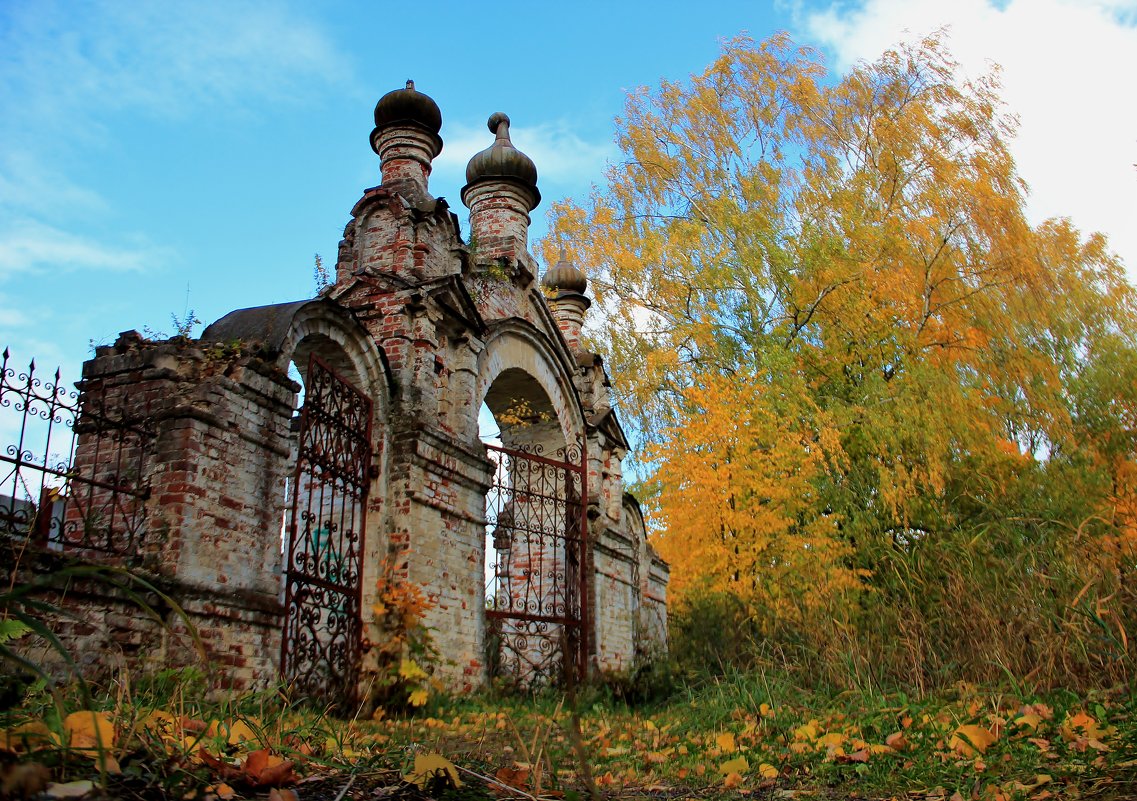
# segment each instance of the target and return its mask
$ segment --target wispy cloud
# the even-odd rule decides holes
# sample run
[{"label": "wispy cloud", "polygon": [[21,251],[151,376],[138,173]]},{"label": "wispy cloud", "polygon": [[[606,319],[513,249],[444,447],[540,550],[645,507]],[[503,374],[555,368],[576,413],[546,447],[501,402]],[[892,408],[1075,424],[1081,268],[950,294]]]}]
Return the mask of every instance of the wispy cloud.
[{"label": "wispy cloud", "polygon": [[163,116],[190,117],[215,104],[237,105],[249,94],[285,101],[298,99],[327,82],[347,78],[347,67],[330,40],[311,21],[281,4],[240,2],[136,3],[90,0],[86,2],[14,2],[0,13],[0,75],[0,99],[6,110],[4,127],[11,131],[53,124],[68,135],[84,135],[83,127],[97,122],[106,112],[132,108]]},{"label": "wispy cloud", "polygon": [[805,29],[834,52],[841,70],[860,60],[870,60],[900,40],[925,35],[949,25],[949,46],[968,76],[978,76],[995,63],[1001,65],[1005,100],[1021,121],[1020,133],[1011,147],[1022,175],[1031,187],[1029,210],[1035,221],[1052,216],[1070,216],[1081,229],[1105,232],[1133,275],[1137,276],[1137,180],[1137,104],[1130,102],[1126,88],[1137,71],[1137,4],[1131,0],[1010,0],[1006,2],[983,0],[867,0],[854,4],[842,3],[804,17]]},{"label": "wispy cloud", "polygon": [[106,145],[105,132],[125,114],[196,124],[195,118],[219,113],[245,114],[260,101],[302,103],[331,82],[349,80],[349,70],[329,36],[303,14],[284,3],[247,2],[125,3],[108,0],[14,0],[0,5],[0,140],[5,146],[0,158],[0,278],[52,266],[58,269],[139,270],[162,263],[165,252],[146,243],[140,234],[127,232],[109,236],[91,224],[92,219],[115,214],[104,198],[73,176]]},{"label": "wispy cloud", "polygon": [[38,215],[55,213],[65,207],[71,215],[105,211],[106,201],[96,192],[77,185],[57,169],[49,167],[32,152],[25,149],[11,149],[0,154],[0,209],[20,210],[24,213]]},{"label": "wispy cloud", "polygon": [[99,241],[29,218],[15,217],[0,224],[0,281],[18,273],[40,270],[48,267],[70,269],[93,269],[119,271],[138,271],[166,259],[166,254],[159,248],[146,245],[115,245]]}]

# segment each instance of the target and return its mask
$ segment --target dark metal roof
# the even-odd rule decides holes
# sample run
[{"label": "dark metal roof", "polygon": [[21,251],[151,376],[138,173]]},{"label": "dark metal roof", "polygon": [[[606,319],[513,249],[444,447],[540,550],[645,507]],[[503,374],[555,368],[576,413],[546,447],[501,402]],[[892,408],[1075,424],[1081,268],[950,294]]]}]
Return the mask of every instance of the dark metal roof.
[{"label": "dark metal roof", "polygon": [[289,334],[294,317],[301,308],[311,303],[328,302],[319,300],[308,299],[299,301],[248,308],[232,311],[210,325],[204,330],[200,338],[204,342],[256,341],[261,343],[269,350],[274,352],[279,351]]}]

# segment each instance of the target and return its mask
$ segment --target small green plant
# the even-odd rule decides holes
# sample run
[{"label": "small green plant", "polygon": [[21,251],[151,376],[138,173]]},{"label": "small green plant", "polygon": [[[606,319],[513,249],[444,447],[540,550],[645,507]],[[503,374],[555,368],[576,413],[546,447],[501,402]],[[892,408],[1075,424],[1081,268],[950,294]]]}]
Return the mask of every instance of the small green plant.
[{"label": "small green plant", "polygon": [[313,274],[317,295],[322,295],[335,283],[320,254],[315,252]]}]

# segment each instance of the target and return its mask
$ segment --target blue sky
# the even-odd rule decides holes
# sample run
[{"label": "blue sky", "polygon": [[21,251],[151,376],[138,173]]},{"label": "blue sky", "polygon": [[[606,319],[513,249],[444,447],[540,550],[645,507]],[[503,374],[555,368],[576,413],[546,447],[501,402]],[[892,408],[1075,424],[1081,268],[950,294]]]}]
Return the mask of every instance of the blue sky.
[{"label": "blue sky", "polygon": [[461,3],[327,2],[65,2],[4,0],[0,5],[0,337],[22,361],[34,356],[76,378],[90,341],[109,342],[123,329],[171,331],[170,315],[191,307],[206,324],[233,309],[312,296],[314,252],[331,264],[349,211],[363,189],[378,183],[378,159],[368,148],[372,109],[379,96],[410,78],[443,109],[445,147],[432,175],[431,188],[463,213],[458,197],[467,158],[492,140],[484,121],[496,109],[511,114],[515,143],[537,162],[545,204],[535,212],[534,233],[541,234],[550,201],[586,192],[615,154],[612,118],[620,113],[626,92],[698,71],[716,57],[721,39],[746,31],[760,39],[780,29],[823,49],[836,72],[897,42],[905,29],[919,35],[950,23],[952,47],[967,69],[979,72],[990,59],[1003,64],[1007,100],[1023,119],[1016,154],[1034,192],[1033,215],[1070,214],[1083,229],[1105,230],[1131,269],[1137,268],[1137,113],[1117,81],[1137,74],[1137,1],[956,0],[949,9],[929,0],[866,0],[835,5],[827,2]]}]

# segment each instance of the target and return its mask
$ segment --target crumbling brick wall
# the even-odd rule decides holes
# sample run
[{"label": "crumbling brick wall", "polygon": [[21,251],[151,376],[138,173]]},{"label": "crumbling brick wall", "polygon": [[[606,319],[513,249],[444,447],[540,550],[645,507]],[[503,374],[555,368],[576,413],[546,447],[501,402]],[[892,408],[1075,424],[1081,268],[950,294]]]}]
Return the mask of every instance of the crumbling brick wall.
[{"label": "crumbling brick wall", "polygon": [[[483,402],[499,417],[505,441],[551,454],[567,447],[584,453],[584,478],[575,498],[555,502],[580,504],[587,549],[575,570],[584,571],[581,637],[588,665],[598,670],[625,668],[666,640],[666,566],[650,549],[638,510],[625,503],[621,462],[630,447],[614,411],[602,359],[587,350],[580,328],[589,304],[584,275],[566,262],[538,282],[539,265],[528,251],[529,214],[540,200],[533,163],[511,145],[504,114],[491,118],[495,144],[472,160],[462,198],[470,206],[472,230],[467,242],[446,202],[429,194],[430,164],[441,148],[440,115],[431,100],[409,88],[385,97],[377,108],[372,144],[381,159],[382,185],[366,190],[352,211],[337,258],[335,283],[319,299],[240,310],[209,326],[200,341],[147,342],[130,333],[85,365],[82,391],[99,402],[144,403],[158,435],[146,468],[148,533],[137,563],[164,583],[198,629],[208,654],[238,687],[276,676],[281,648],[281,538],[288,482],[295,458],[292,425],[297,389],[286,370],[315,353],[374,401],[373,471],[362,543],[361,605],[366,616],[381,562],[393,564],[399,578],[422,585],[432,605],[427,618],[443,657],[438,676],[456,689],[474,689],[489,680],[485,568],[493,521],[487,520],[486,505],[493,467],[477,431]],[[553,553],[537,568],[565,573],[570,559]],[[152,636],[148,628],[122,635],[131,642]],[[364,622],[361,638],[380,636]]]}]

